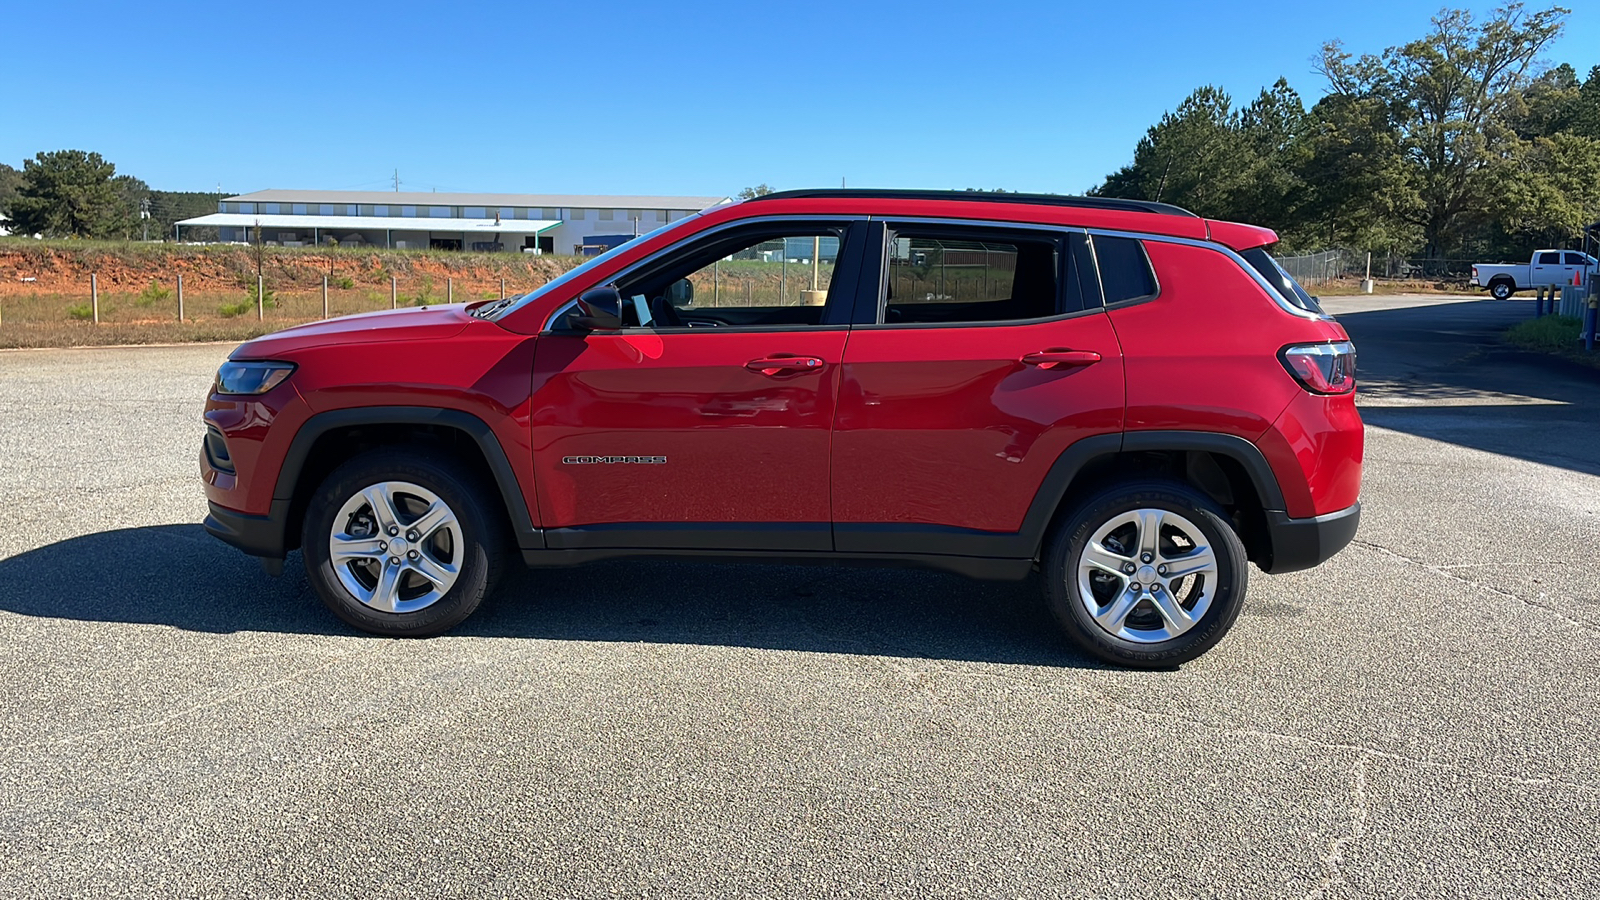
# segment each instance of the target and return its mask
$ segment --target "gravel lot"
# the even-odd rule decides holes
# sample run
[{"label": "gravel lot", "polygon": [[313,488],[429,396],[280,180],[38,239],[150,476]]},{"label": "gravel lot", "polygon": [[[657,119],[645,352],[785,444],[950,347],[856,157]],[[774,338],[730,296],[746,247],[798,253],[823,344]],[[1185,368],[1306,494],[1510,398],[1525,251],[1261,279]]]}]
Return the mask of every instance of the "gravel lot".
[{"label": "gravel lot", "polygon": [[1486,345],[1531,304],[1393,298],[1331,301],[1360,346],[1369,447],[1358,543],[1317,571],[1253,579],[1246,613],[1221,647],[1178,672],[1136,673],[1094,666],[1059,637],[1031,585],[982,584],[939,573],[631,562],[521,576],[456,634],[416,643],[355,636],[321,609],[294,558],[282,580],[201,532],[204,500],[195,472],[201,400],[225,347],[0,352],[0,896],[404,897],[662,895],[1242,897],[1593,896],[1600,893],[1600,666],[1600,378]]}]

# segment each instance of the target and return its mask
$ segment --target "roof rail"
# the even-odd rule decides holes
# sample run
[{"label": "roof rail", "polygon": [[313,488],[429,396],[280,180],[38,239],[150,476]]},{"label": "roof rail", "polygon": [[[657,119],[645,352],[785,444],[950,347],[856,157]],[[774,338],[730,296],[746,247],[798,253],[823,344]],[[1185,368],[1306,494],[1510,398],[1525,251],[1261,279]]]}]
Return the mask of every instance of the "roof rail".
[{"label": "roof rail", "polygon": [[867,198],[991,202],[1062,206],[1159,214],[1199,218],[1196,214],[1175,205],[1150,201],[1128,199],[1027,193],[976,191],[896,189],[865,189],[825,188],[780,191],[756,197],[747,202],[800,198],[837,198],[844,199]]}]

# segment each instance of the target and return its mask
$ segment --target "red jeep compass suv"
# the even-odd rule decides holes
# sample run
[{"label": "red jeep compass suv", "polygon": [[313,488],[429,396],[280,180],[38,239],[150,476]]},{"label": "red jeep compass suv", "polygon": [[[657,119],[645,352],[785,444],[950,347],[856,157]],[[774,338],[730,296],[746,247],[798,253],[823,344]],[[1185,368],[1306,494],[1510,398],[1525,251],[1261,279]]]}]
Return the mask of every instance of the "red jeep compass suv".
[{"label": "red jeep compass suv", "polygon": [[631,555],[922,565],[998,580],[1041,575],[1047,602],[1068,634],[1095,657],[1133,666],[1167,666],[1197,657],[1223,637],[1243,605],[1250,562],[1271,574],[1314,566],[1344,547],[1356,531],[1363,430],[1354,402],[1354,351],[1346,333],[1264,250],[1277,236],[1266,228],[1207,220],[1166,204],[1106,199],[934,192],[809,190],[716,206],[611,250],[531,293],[502,300],[353,316],[289,329],[242,344],[222,367],[206,407],[201,469],[210,503],[207,530],[280,571],[286,552],[300,547],[310,582],[333,612],[356,628],[387,635],[429,635],[449,629],[475,611],[513,550],[530,566],[560,566]]}]

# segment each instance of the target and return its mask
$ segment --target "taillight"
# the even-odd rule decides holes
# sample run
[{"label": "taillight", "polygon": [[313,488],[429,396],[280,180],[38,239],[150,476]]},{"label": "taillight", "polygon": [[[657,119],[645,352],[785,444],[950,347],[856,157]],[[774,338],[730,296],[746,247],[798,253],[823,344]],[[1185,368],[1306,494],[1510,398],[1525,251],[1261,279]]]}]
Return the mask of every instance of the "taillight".
[{"label": "taillight", "polygon": [[1284,348],[1279,357],[1290,374],[1308,390],[1320,394],[1344,394],[1355,389],[1356,354],[1352,343],[1348,341],[1297,345]]}]

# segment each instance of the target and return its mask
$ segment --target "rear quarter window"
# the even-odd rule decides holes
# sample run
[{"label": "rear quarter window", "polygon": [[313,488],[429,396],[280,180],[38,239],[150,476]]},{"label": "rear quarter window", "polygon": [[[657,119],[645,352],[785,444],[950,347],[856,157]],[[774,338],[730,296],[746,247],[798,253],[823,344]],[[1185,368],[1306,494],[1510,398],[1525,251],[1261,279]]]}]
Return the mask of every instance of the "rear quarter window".
[{"label": "rear quarter window", "polygon": [[1258,247],[1244,251],[1240,254],[1272,287],[1277,294],[1292,305],[1306,311],[1320,314],[1324,312],[1317,299],[1308,293],[1264,248]]},{"label": "rear quarter window", "polygon": [[1141,241],[1131,238],[1112,237],[1096,235],[1092,239],[1105,305],[1111,305],[1151,297],[1157,293],[1157,283],[1149,260]]}]

